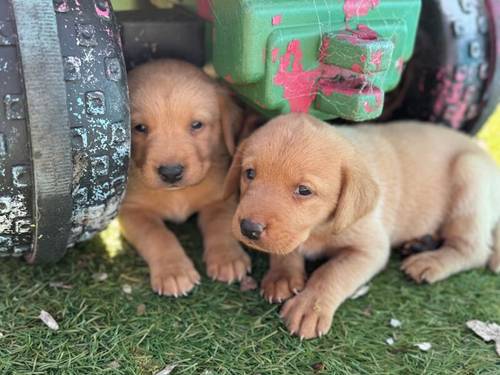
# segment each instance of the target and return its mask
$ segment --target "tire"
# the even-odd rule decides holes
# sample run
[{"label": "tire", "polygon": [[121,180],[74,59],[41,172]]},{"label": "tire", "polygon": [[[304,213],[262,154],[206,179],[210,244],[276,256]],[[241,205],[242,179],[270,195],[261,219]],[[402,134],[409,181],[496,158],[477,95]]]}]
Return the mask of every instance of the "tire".
[{"label": "tire", "polygon": [[416,119],[438,123],[472,134],[476,133],[486,121],[498,103],[500,96],[500,60],[498,54],[500,30],[500,9],[494,0],[424,0],[422,4],[422,10],[414,55],[406,68],[400,87],[388,95],[387,105],[381,120],[392,118]]},{"label": "tire", "polygon": [[108,1],[48,0],[0,0],[0,99],[3,103],[0,118],[0,256],[23,256],[31,263],[55,262],[63,256],[67,248],[96,234],[115,216],[124,193],[130,149],[130,133],[128,99],[125,68],[117,25]]}]

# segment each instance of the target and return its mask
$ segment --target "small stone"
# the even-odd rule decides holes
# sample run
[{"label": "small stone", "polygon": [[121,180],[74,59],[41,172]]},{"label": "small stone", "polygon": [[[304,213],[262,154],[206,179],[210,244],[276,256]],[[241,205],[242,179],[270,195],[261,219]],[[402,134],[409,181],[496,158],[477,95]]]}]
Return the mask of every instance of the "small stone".
[{"label": "small stone", "polygon": [[402,323],[397,319],[391,318],[390,321],[390,325],[395,328],[397,328],[401,327]]},{"label": "small stone", "polygon": [[169,375],[177,366],[176,364],[173,364],[166,366],[164,369],[156,373],[155,375]]},{"label": "small stone", "polygon": [[421,351],[425,351],[425,352],[429,351],[432,347],[432,344],[428,342],[425,342],[421,343],[415,344]]},{"label": "small stone", "polygon": [[132,293],[132,289],[131,285],[127,284],[123,284],[122,287],[122,291],[126,294],[130,294]]},{"label": "small stone", "polygon": [[50,329],[54,330],[58,330],[59,329],[59,325],[58,324],[52,316],[51,314],[44,310],[41,310],[39,317],[45,325],[46,324]]},{"label": "small stone", "polygon": [[392,338],[390,337],[385,340],[385,341],[387,344],[392,346],[395,342],[396,341]]}]

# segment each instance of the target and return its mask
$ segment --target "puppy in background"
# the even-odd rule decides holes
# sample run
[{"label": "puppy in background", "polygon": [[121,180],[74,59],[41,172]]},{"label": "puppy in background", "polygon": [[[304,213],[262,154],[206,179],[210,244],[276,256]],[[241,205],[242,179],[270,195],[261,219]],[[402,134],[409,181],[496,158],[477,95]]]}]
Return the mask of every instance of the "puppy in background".
[{"label": "puppy in background", "polygon": [[250,259],[231,234],[231,221],[236,205],[234,200],[223,201],[223,183],[235,146],[235,140],[241,128],[242,118],[241,112],[226,90],[196,67],[188,63],[174,60],[159,60],[142,65],[129,73],[129,82],[132,122],[132,158],[126,195],[119,216],[123,236],[133,245],[148,264],[150,271],[151,286],[159,295],[174,296],[186,295],[200,280],[200,276],[175,236],[164,224],[164,220],[181,223],[194,213],[199,213],[199,223],[204,243],[204,258],[208,276],[223,282],[231,282],[242,278],[251,269]]},{"label": "puppy in background", "polygon": [[[291,333],[304,338],[314,338],[327,332],[331,327],[333,315],[342,302],[384,268],[388,260],[391,246],[431,233],[439,235],[445,242],[440,249],[409,256],[401,267],[414,281],[433,283],[459,272],[488,264],[494,272],[500,272],[500,171],[488,154],[466,136],[445,128],[424,124],[402,122],[385,125],[363,125],[352,127],[335,127],[304,114],[290,114],[275,118],[258,130],[240,145],[226,180],[226,194],[230,195],[240,186],[240,202],[233,220],[233,232],[245,245],[271,253],[270,268],[263,280],[261,287],[265,298],[273,302],[287,301],[280,312]],[[304,258],[326,257],[330,259],[313,272],[305,284]]]}]

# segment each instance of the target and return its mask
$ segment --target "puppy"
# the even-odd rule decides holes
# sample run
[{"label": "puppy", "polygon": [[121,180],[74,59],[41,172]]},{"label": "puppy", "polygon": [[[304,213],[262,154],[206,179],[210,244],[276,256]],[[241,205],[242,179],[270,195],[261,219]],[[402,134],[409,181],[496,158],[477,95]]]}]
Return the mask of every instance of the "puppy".
[{"label": "puppy", "polygon": [[241,278],[250,270],[250,260],[231,233],[231,221],[237,202],[230,200],[223,201],[223,183],[235,145],[235,138],[240,130],[242,119],[241,112],[225,90],[199,69],[187,63],[174,60],[159,60],[141,66],[130,72],[129,81],[132,124],[132,158],[126,195],[119,216],[123,235],[137,250],[149,265],[151,284],[154,291],[161,295],[174,296],[186,295],[200,280],[200,276],[173,233],[166,228],[163,221],[182,222],[195,213],[199,213],[199,224],[204,240],[204,259],[209,277],[228,283]]},{"label": "puppy", "polygon": [[[239,146],[226,180],[226,195],[230,194],[240,186],[240,202],[233,219],[233,233],[246,245],[271,254],[270,267],[261,284],[263,295],[272,302],[281,302],[291,297],[282,308],[281,315],[291,333],[307,339],[320,336],[330,329],[335,311],[344,300],[385,267],[391,247],[430,233],[438,233],[445,241],[440,249],[411,256],[403,262],[402,269],[415,281],[433,283],[465,270],[488,264],[494,272],[500,272],[500,172],[492,159],[469,138],[446,128],[409,122],[384,125],[363,125],[352,127],[335,127],[304,114],[290,114],[278,117],[259,129]],[[314,271],[305,285],[304,258],[328,257],[328,261]]]}]

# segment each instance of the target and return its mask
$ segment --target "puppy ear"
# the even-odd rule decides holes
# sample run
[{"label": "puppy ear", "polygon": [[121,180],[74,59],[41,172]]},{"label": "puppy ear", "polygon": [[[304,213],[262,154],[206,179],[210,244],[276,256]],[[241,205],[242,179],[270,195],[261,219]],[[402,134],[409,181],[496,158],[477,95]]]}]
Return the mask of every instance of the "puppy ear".
[{"label": "puppy ear", "polygon": [[221,86],[218,90],[218,96],[219,108],[221,115],[221,123],[224,142],[230,155],[234,154],[236,146],[236,142],[242,127],[243,120],[242,111],[230,96],[229,90]]},{"label": "puppy ear", "polygon": [[356,164],[342,167],[342,182],[339,196],[336,207],[333,214],[332,223],[334,233],[339,233],[364,216],[374,209],[379,196],[379,188],[369,173],[367,167],[361,163],[354,163]]},{"label": "puppy ear", "polygon": [[242,157],[245,144],[247,140],[244,140],[239,146],[233,158],[232,163],[228,171],[224,182],[223,195],[223,199],[225,200],[232,196],[238,189],[240,181],[241,175],[241,171]]}]

